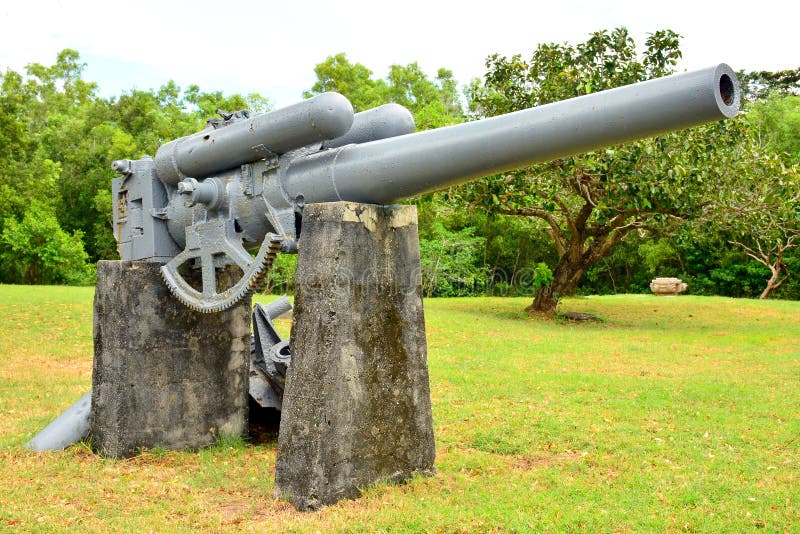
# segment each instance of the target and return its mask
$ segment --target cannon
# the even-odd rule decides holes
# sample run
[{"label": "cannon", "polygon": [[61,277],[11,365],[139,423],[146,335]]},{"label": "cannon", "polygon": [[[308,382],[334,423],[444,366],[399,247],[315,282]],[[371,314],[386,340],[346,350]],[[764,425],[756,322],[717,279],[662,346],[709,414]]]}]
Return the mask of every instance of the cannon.
[{"label": "cannon", "polygon": [[[326,92],[297,104],[268,113],[254,114],[242,110],[209,120],[202,131],[161,145],[154,157],[113,161],[112,168],[120,175],[112,181],[113,228],[121,260],[156,262],[165,283],[178,300],[193,310],[209,314],[230,308],[261,285],[278,253],[296,253],[306,204],[341,201],[386,204],[502,172],[595,149],[735,116],[740,106],[740,87],[731,67],[721,64],[701,70],[673,75],[482,120],[416,133],[412,115],[403,107],[393,103],[356,114],[345,96]],[[277,333],[271,320],[292,307],[284,299],[266,308],[256,307],[253,316],[254,333],[251,345],[250,396],[262,406],[280,409],[286,370],[292,361],[289,346]],[[86,395],[27,446],[36,450],[61,449],[87,432]]]},{"label": "cannon", "polygon": [[[303,102],[272,112],[254,115],[242,110],[210,120],[201,132],[163,144],[153,158],[115,161],[112,166],[121,176],[113,181],[114,229],[122,260],[162,262],[161,275],[174,296],[188,307],[207,314],[227,309],[261,284],[279,252],[296,252],[304,205],[334,201],[385,204],[490,175],[631,140],[735,116],[740,108],[740,92],[735,74],[726,64],[665,77],[478,121],[415,133],[412,115],[403,107],[393,103],[355,114],[349,100],[337,93],[323,93]],[[257,310],[253,317],[254,339],[251,361],[251,394],[259,404],[280,409],[284,371],[290,360],[289,348]],[[236,280],[219,277],[222,269],[235,265]]]},{"label": "cannon", "polygon": [[[324,93],[284,109],[253,115],[244,110],[211,120],[201,132],[169,142],[159,148],[154,158],[114,161],[112,167],[121,176],[113,181],[114,231],[122,259],[162,262],[161,274],[175,297],[192,309],[208,313],[227,309],[260,285],[278,252],[296,252],[304,204],[337,201],[385,204],[501,172],[586,151],[735,116],[740,108],[740,92],[735,74],[726,64],[673,75],[491,118],[415,133],[411,113],[394,103],[356,114],[348,100],[337,93]],[[221,286],[218,274],[227,265],[236,265],[242,273],[235,282]],[[191,271],[199,273],[192,282]]]}]

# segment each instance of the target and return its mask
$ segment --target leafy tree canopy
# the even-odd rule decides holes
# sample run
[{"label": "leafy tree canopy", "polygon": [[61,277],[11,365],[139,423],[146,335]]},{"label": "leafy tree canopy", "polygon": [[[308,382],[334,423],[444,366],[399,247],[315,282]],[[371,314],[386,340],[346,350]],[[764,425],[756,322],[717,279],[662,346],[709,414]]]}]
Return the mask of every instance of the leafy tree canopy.
[{"label": "leafy tree canopy", "polygon": [[[154,153],[163,142],[197,131],[216,109],[231,110],[246,108],[265,111],[269,106],[268,100],[260,95],[226,96],[220,92],[202,93],[197,86],[191,86],[184,92],[172,81],[154,91],[131,90],[116,98],[100,98],[96,84],[81,79],[84,65],[76,51],[67,49],[59,53],[54,65],[47,66],[35,63],[27,66],[24,75],[11,70],[0,74],[0,231],[5,237],[0,244],[0,253],[8,255],[12,249],[19,252],[19,242],[35,247],[40,241],[24,238],[24,229],[32,226],[30,207],[35,203],[37,215],[42,217],[58,242],[82,242],[89,261],[116,257],[116,245],[111,234],[110,217],[110,183],[114,175],[110,167],[110,161],[122,158],[135,158]],[[28,255],[22,255],[31,265],[4,270],[3,280],[49,280],[36,274],[44,264]],[[76,281],[76,277],[60,276],[59,281]]]},{"label": "leafy tree canopy", "polygon": [[752,105],[747,112],[746,119],[750,126],[754,128],[768,149],[785,156],[791,162],[800,163],[800,96],[773,94],[767,98]]},{"label": "leafy tree canopy", "polygon": [[432,80],[424,73],[416,62],[406,65],[392,65],[386,79],[374,78],[371,70],[359,63],[350,63],[345,54],[341,53],[329,57],[314,68],[317,80],[310,90],[303,93],[307,97],[327,91],[339,92],[349,99],[357,113],[391,102],[397,103],[409,109],[413,113],[418,130],[443,126],[459,122],[463,114],[457,91],[457,84],[451,71],[442,68],[438,70],[436,78]]},{"label": "leafy tree canopy", "polygon": [[[463,188],[461,195],[467,201],[498,213],[537,219],[552,238],[559,255],[551,284],[541,287],[529,311],[553,312],[560,296],[572,294],[588,268],[601,260],[630,232],[656,228],[664,219],[690,217],[707,201],[708,195],[721,180],[719,161],[721,147],[729,146],[726,136],[727,124],[714,124],[567,158],[481,181]],[[680,57],[679,35],[667,29],[650,34],[640,55],[626,28],[612,30],[596,32],[583,44],[541,44],[527,61],[519,55],[508,57],[493,55],[488,58],[485,79],[472,84],[469,91],[471,113],[475,118],[497,115],[670,74]]]},{"label": "leafy tree canopy", "polygon": [[792,94],[796,95],[800,94],[800,68],[773,72],[768,71],[740,72],[738,75],[746,100],[753,101],[761,100],[773,94]]}]

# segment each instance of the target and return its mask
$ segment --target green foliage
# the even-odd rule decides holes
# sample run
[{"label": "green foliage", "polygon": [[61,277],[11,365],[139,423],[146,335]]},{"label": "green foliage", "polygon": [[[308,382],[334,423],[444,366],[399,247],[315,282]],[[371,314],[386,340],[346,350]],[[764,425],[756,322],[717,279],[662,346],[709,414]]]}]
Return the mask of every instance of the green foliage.
[{"label": "green foliage", "polygon": [[344,53],[329,57],[314,68],[317,80],[310,90],[303,93],[307,97],[327,91],[339,92],[349,99],[357,113],[391,102],[405,106],[414,116],[417,128],[422,130],[456,123],[461,121],[463,114],[452,72],[446,69],[439,69],[434,80],[429,79],[416,62],[406,65],[392,65],[386,79],[375,79],[371,70],[359,63],[351,63]]},{"label": "green foliage", "polygon": [[527,219],[493,214],[477,210],[465,210],[447,199],[448,194],[429,196],[418,201],[420,235],[424,239],[437,239],[429,229],[438,222],[451,231],[458,231],[468,228],[474,229],[474,234],[484,238],[483,250],[479,253],[477,261],[481,264],[488,279],[483,289],[486,294],[504,296],[529,295],[533,292],[533,266],[540,262],[555,263],[557,255],[546,235]]},{"label": "green foliage", "polygon": [[[24,75],[10,70],[0,74],[0,224],[25,225],[29,208],[48,213],[47,223],[52,226],[54,213],[57,225],[68,238],[59,237],[60,241],[71,245],[52,245],[65,250],[79,242],[92,261],[117,258],[116,244],[111,231],[110,181],[114,176],[109,164],[115,159],[135,158],[154,153],[165,141],[197,131],[218,108],[228,111],[245,108],[261,111],[269,108],[268,100],[258,94],[225,96],[220,92],[202,93],[197,86],[191,86],[183,93],[173,81],[154,91],[131,90],[118,98],[105,99],[98,96],[96,85],[81,78],[84,66],[75,50],[63,50],[52,65],[29,64]],[[81,278],[69,267],[57,267],[52,263],[31,260],[23,266],[17,262],[13,267],[4,265],[0,274],[0,282],[26,280],[50,283],[73,282]],[[19,226],[0,227],[0,231],[15,241],[22,239]],[[39,273],[36,269],[58,268],[53,274]],[[52,258],[52,251],[39,251],[42,258]],[[37,246],[34,239],[27,246]]]},{"label": "green foliage", "polygon": [[470,109],[476,117],[490,116],[553,102],[665,75],[671,73],[681,55],[679,48],[679,35],[669,30],[658,31],[650,35],[645,44],[646,48],[640,61],[637,57],[635,43],[625,28],[617,28],[611,32],[605,31],[594,32],[586,42],[575,45],[564,43],[541,44],[527,62],[519,54],[509,58],[495,54],[486,60],[487,71],[483,83],[475,79],[469,89]]},{"label": "green foliage", "polygon": [[765,100],[757,102],[750,107],[746,117],[748,123],[764,141],[770,150],[786,157],[789,163],[800,163],[800,96],[785,96],[773,94]]},{"label": "green foliage", "polygon": [[464,228],[457,231],[448,230],[441,222],[437,221],[428,229],[427,237],[420,237],[420,246],[423,294],[427,297],[436,296],[451,296],[471,294],[482,291],[486,283],[486,273],[480,263],[480,253],[484,245],[484,237],[474,236],[475,228]]},{"label": "green foliage", "polygon": [[[798,181],[795,167],[800,157],[800,100],[795,70],[776,73],[747,73],[741,78],[752,101],[744,118],[579,156],[413,200],[418,205],[427,295],[467,294],[530,295],[542,287],[543,264],[550,270],[555,294],[647,291],[652,276],[677,275],[690,282],[690,293],[754,296],[770,276],[769,268],[746,254],[755,252],[785,243],[798,226]],[[95,84],[82,79],[84,66],[77,51],[63,50],[52,65],[30,64],[21,74],[10,69],[0,76],[0,282],[80,283],[92,277],[83,264],[118,257],[111,229],[110,161],[152,154],[165,141],[197,131],[218,110],[269,110],[269,100],[259,95],[228,95],[191,85],[183,90],[172,81],[154,90],[130,90],[115,98],[100,98]],[[486,78],[469,86],[470,118],[495,115],[670,73],[680,55],[677,33],[666,30],[651,34],[640,53],[625,29],[596,32],[584,43],[542,45],[530,58],[493,56],[488,59]],[[331,89],[344,93],[359,112],[392,101],[410,108],[419,130],[456,123],[464,119],[457,84],[446,68],[429,77],[416,63],[392,66],[384,79],[375,77],[371,70],[339,53],[316,66],[317,82],[306,96]],[[280,254],[268,290],[278,293],[292,292],[296,256]],[[780,273],[799,272],[800,254],[791,246],[780,253]],[[792,276],[772,293],[783,298],[800,298],[800,277]],[[591,260],[569,272],[562,263],[581,254]],[[465,210],[462,200],[479,209]]]},{"label": "green foliage", "polygon": [[[639,252],[639,248],[642,243],[650,241],[650,237],[641,237],[637,234],[633,234],[618,244],[599,262],[589,268],[578,286],[577,294],[585,295],[631,293],[650,293],[649,285],[654,275],[647,270]],[[657,276],[683,276],[682,270],[670,263],[661,265]]]},{"label": "green foliage", "polygon": [[787,254],[800,244],[800,174],[797,164],[787,166],[782,156],[770,150],[769,142],[754,133],[755,128],[748,123],[740,123],[741,128],[735,132],[738,139],[737,150],[733,150],[722,167],[728,178],[719,189],[710,205],[711,216],[728,234],[727,239],[749,257],[767,268],[769,275],[765,276],[761,298],[766,298],[775,289],[779,288],[791,274],[785,261]]},{"label": "green foliage", "polygon": [[[639,256],[651,275],[666,276],[670,276],[675,274],[673,264],[676,259],[680,262],[680,258],[677,253],[670,240],[665,238],[661,238],[656,240],[648,240],[639,245],[638,250]],[[664,272],[665,268],[674,272]]]},{"label": "green foliage", "polygon": [[268,99],[257,93],[252,93],[246,96],[235,94],[226,97],[220,90],[208,93],[200,92],[198,85],[190,85],[181,100],[179,96],[179,88],[175,87],[173,82],[169,82],[171,85],[167,100],[161,97],[166,86],[159,91],[158,98],[160,102],[184,107],[187,102],[197,107],[197,115],[204,117],[209,117],[217,115],[217,110],[229,112],[238,110],[247,109],[253,112],[264,112],[272,109]]},{"label": "green foliage", "polygon": [[762,100],[774,94],[800,94],[800,68],[774,72],[766,71],[742,72],[738,74],[741,83],[745,98],[750,101]]},{"label": "green foliage", "polygon": [[554,278],[552,271],[547,264],[543,262],[539,262],[534,268],[533,287],[537,290],[542,287],[550,285]]},{"label": "green foliage", "polygon": [[[698,212],[719,179],[715,160],[720,146],[728,147],[726,125],[712,125],[563,159],[477,182],[461,189],[462,198],[471,204],[494,212],[539,219],[552,239],[559,256],[547,295],[533,305],[539,310],[553,310],[558,297],[574,293],[585,271],[604,258],[632,230],[659,223],[669,217],[688,217]],[[471,111],[474,117],[493,116],[665,75],[671,72],[681,55],[678,45],[679,36],[670,30],[655,32],[646,40],[644,53],[639,57],[633,40],[624,28],[595,32],[584,44],[541,44],[527,62],[518,55],[508,58],[493,54],[488,60],[484,82],[473,82],[469,91]]]},{"label": "green foliage", "polygon": [[282,294],[293,294],[295,286],[295,274],[297,267],[297,254],[278,254],[268,276],[268,282],[265,288],[265,293]]},{"label": "green foliage", "polygon": [[[757,296],[763,288],[765,280],[769,277],[769,272],[764,266],[755,261],[744,258],[740,255],[733,261],[726,262],[710,271],[710,279],[713,283],[713,291],[706,294],[717,294],[721,293],[736,297],[747,297],[752,298]],[[695,277],[701,287],[691,292],[698,294],[703,294],[700,290],[702,286],[702,281]]]},{"label": "green foliage", "polygon": [[457,91],[457,85],[453,77],[452,72],[446,69],[439,69],[435,80],[430,80],[420,68],[417,63],[412,63],[406,66],[395,65],[391,66],[389,74],[386,95],[388,101],[403,105],[411,111],[414,117],[417,129],[422,130],[441,127],[460,122],[463,114]]},{"label": "green foliage", "polygon": [[34,202],[25,213],[21,222],[14,218],[6,219],[0,239],[0,268],[3,279],[13,283],[36,284],[63,284],[79,285],[93,283],[93,268],[87,264],[88,256],[84,250],[80,232],[76,231],[70,234],[62,230],[54,213],[46,206]]},{"label": "green foliage", "polygon": [[329,56],[324,62],[317,65],[314,69],[317,79],[311,90],[303,94],[307,98],[319,93],[331,91],[340,93],[349,99],[356,112],[364,111],[378,106],[388,102],[385,97],[386,85],[385,81],[373,79],[371,70],[359,63],[351,64],[344,53],[340,53],[333,56]]}]

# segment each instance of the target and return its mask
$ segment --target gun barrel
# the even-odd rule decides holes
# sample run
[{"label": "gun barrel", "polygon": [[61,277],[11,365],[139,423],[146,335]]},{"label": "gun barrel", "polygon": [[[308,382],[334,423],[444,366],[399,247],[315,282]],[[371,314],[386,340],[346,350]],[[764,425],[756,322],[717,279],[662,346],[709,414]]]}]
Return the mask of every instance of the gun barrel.
[{"label": "gun barrel", "polygon": [[620,143],[735,116],[740,106],[740,90],[735,74],[729,66],[721,64],[706,69],[669,76],[478,121],[360,144],[354,144],[295,159],[284,172],[283,185],[290,198],[302,198],[304,202],[349,201],[384,204],[487,176]]},{"label": "gun barrel", "polygon": [[348,132],[353,122],[353,107],[345,97],[337,93],[323,93],[312,98],[282,109],[252,116],[248,119],[215,129],[207,129],[192,135],[171,141],[161,146],[155,156],[156,171],[161,181],[174,186],[185,177],[201,178],[276,154],[281,154],[310,144],[340,137]]},{"label": "gun barrel", "polygon": [[326,149],[340,147],[349,144],[362,143],[412,133],[416,130],[413,117],[407,109],[395,103],[390,103],[355,114],[352,126],[345,135],[322,143],[322,148]]}]

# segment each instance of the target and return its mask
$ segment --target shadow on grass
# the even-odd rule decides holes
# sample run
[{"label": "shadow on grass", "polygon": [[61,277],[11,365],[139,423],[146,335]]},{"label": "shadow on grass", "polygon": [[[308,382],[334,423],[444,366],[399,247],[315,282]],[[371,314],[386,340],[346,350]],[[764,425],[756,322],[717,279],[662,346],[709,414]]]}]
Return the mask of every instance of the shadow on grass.
[{"label": "shadow on grass", "polygon": [[272,408],[263,408],[250,398],[249,413],[249,443],[253,445],[273,445],[277,446],[281,412]]}]

